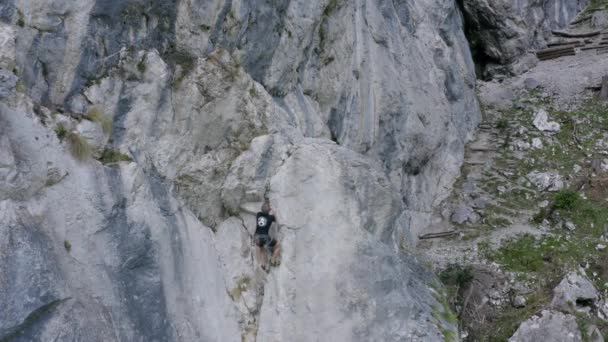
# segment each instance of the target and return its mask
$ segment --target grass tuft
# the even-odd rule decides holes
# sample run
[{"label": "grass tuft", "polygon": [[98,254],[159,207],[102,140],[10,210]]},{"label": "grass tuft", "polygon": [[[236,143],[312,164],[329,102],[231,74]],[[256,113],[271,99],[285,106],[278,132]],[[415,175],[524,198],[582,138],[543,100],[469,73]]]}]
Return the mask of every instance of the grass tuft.
[{"label": "grass tuft", "polygon": [[229,294],[230,296],[233,300],[237,300],[241,298],[242,293],[246,291],[249,286],[251,282],[251,278],[247,276],[242,276],[242,277],[238,279],[235,288],[232,289]]},{"label": "grass tuft", "polygon": [[86,116],[89,120],[100,124],[104,133],[110,135],[112,131],[112,119],[104,114],[102,110],[99,106],[93,106],[87,111]]},{"label": "grass tuft", "polygon": [[91,155],[91,148],[89,144],[86,139],[76,133],[70,132],[66,136],[67,140],[69,144],[72,155],[77,159],[82,161],[88,159]]},{"label": "grass tuft", "polygon": [[116,150],[105,148],[98,160],[103,164],[114,164],[122,161],[131,162],[132,158],[131,157]]},{"label": "grass tuft", "polygon": [[67,136],[68,132],[66,128],[64,127],[62,123],[59,123],[55,128],[54,130],[59,140],[61,141]]}]

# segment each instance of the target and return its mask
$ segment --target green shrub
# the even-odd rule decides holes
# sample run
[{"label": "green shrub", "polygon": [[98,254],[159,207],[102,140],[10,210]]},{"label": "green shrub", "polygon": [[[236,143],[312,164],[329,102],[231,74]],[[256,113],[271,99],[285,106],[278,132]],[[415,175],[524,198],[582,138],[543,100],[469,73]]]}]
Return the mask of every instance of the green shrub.
[{"label": "green shrub", "polygon": [[249,93],[252,98],[253,97],[257,97],[257,92],[254,86],[252,86],[251,88],[250,86]]},{"label": "green shrub", "polygon": [[504,130],[508,128],[509,127],[509,123],[507,119],[499,119],[496,124],[496,128],[500,130]]},{"label": "green shrub", "polygon": [[459,264],[455,263],[450,263],[439,275],[440,280],[446,285],[451,286],[457,286],[460,288],[464,288],[472,281],[474,277],[473,272],[473,268],[469,265],[463,266]]},{"label": "green shrub", "polygon": [[104,132],[109,135],[112,131],[112,120],[108,116],[104,115],[103,111],[97,106],[93,106],[87,111],[86,116],[89,120],[100,124]]},{"label": "green shrub", "polygon": [[58,139],[62,141],[66,136],[68,133],[68,132],[61,122],[55,128],[54,130],[58,138]]},{"label": "green shrub", "polygon": [[146,69],[145,56],[144,56],[141,61],[137,63],[137,68],[140,73],[145,73]]},{"label": "green shrub", "polygon": [[126,161],[128,162],[132,161],[131,157],[116,150],[105,148],[98,160],[104,164],[112,164],[117,163],[122,161]]},{"label": "green shrub", "polygon": [[19,10],[17,10],[18,16],[17,24],[19,27],[23,27],[25,26],[25,22],[23,13]]},{"label": "green shrub", "polygon": [[576,208],[580,202],[580,196],[577,192],[569,190],[562,190],[556,194],[554,201],[554,208],[557,209],[568,210],[568,211],[572,210]]},{"label": "green shrub", "polygon": [[71,251],[71,247],[72,247],[70,242],[68,240],[64,240],[64,246],[65,250],[69,253]]},{"label": "green shrub", "polygon": [[88,159],[91,155],[91,148],[89,144],[86,139],[75,133],[69,132],[66,136],[67,140],[69,144],[72,155],[77,159],[82,161]]}]

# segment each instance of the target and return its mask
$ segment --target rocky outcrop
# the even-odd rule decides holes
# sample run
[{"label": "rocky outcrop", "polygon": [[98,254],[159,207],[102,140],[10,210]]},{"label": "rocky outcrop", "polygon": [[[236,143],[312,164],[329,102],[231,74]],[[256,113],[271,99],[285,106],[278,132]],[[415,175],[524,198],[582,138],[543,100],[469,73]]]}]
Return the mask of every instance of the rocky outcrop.
[{"label": "rocky outcrop", "polygon": [[[407,3],[399,1],[252,1],[54,1],[30,2],[17,0],[0,4],[0,241],[0,307],[0,340],[87,339],[109,341],[174,341],[372,340],[439,340],[455,333],[456,326],[437,313],[441,299],[432,275],[409,252],[415,235],[426,227],[433,205],[444,198],[459,169],[464,145],[480,116],[474,94],[474,73],[457,6],[448,0]],[[282,264],[266,276],[257,271],[250,243],[253,215],[266,195],[277,209],[284,252]]]},{"label": "rocky outcrop", "polygon": [[587,277],[576,272],[571,272],[562,280],[554,290],[554,297],[551,304],[554,308],[567,312],[570,311],[587,311],[598,302],[598,293],[593,284]]},{"label": "rocky outcrop", "polygon": [[582,341],[581,332],[579,331],[575,316],[555,311],[544,310],[538,315],[534,316],[522,323],[516,332],[509,340],[510,342],[545,341],[568,342],[573,342]]},{"label": "rocky outcrop", "polygon": [[496,75],[517,75],[526,71],[536,64],[536,57],[529,52],[545,46],[552,30],[565,28],[590,1],[586,0],[519,1],[505,0],[497,1],[475,0],[463,0],[462,3],[467,33],[478,69],[478,76],[485,78],[491,78]]}]

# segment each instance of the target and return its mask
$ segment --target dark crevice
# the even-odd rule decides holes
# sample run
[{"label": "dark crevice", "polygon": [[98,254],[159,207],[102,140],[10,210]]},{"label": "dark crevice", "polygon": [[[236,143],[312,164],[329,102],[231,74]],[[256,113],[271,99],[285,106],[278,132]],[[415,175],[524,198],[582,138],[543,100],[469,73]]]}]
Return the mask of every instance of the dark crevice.
[{"label": "dark crevice", "polygon": [[486,54],[484,51],[483,41],[479,35],[479,32],[490,29],[489,22],[486,28],[477,26],[484,24],[482,23],[475,23],[475,21],[467,10],[464,1],[468,0],[456,0],[457,6],[462,16],[463,30],[468,43],[473,61],[475,65],[475,72],[478,79],[484,78],[485,71],[488,65],[494,65],[501,64],[500,61]]},{"label": "dark crevice", "polygon": [[576,299],[576,306],[579,307],[589,307],[593,306],[594,302],[594,300],[593,299],[585,298],[580,298]]}]

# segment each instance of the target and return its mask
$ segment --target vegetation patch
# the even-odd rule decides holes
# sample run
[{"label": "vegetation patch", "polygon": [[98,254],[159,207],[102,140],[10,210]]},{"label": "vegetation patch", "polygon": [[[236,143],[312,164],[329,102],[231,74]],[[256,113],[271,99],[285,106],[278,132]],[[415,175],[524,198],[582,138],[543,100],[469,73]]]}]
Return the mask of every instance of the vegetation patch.
[{"label": "vegetation patch", "polygon": [[73,132],[69,132],[66,136],[72,155],[78,160],[83,161],[91,157],[92,150],[89,144],[85,138]]},{"label": "vegetation patch", "polygon": [[186,51],[177,49],[174,47],[170,48],[168,52],[164,54],[164,59],[171,65],[175,68],[179,66],[180,69],[177,74],[174,78],[173,82],[173,86],[178,86],[189,73],[194,69],[196,62],[196,58]]},{"label": "vegetation patch", "polygon": [[502,131],[506,130],[509,126],[509,122],[507,119],[503,118],[501,119],[499,119],[496,124],[496,128]]},{"label": "vegetation patch", "polygon": [[104,114],[101,108],[97,106],[93,106],[87,111],[86,116],[89,120],[100,124],[105,134],[109,135],[112,131],[112,119]]},{"label": "vegetation patch", "polygon": [[20,27],[24,27],[25,25],[25,20],[23,12],[20,11],[22,10],[17,9],[17,16],[18,14],[17,25]]},{"label": "vegetation patch", "polygon": [[104,149],[101,155],[98,159],[102,164],[115,164],[123,161],[127,162],[131,162],[132,158],[131,157],[116,150],[107,148],[105,149]]},{"label": "vegetation patch", "polygon": [[67,252],[70,253],[72,247],[71,243],[67,240],[64,240],[64,247]]},{"label": "vegetation patch", "polygon": [[145,73],[146,69],[146,57],[144,56],[137,64],[137,68],[140,73]]},{"label": "vegetation patch", "polygon": [[522,322],[539,312],[550,303],[552,295],[551,291],[544,288],[527,296],[526,301],[526,306],[522,308],[518,308],[508,305],[494,316],[485,317],[485,322],[473,322],[469,328],[469,336],[467,340],[472,341],[486,341],[507,342],[509,338],[513,335]]},{"label": "vegetation patch", "polygon": [[247,276],[241,276],[237,281],[234,288],[229,293],[230,297],[234,300],[239,300],[241,297],[243,292],[247,291],[248,288],[251,283],[251,278]]},{"label": "vegetation patch", "polygon": [[433,309],[432,315],[438,322],[440,330],[444,337],[444,341],[457,341],[455,334],[452,329],[446,328],[443,323],[458,325],[458,318],[452,311],[448,302],[448,298],[447,294],[443,290],[441,284],[437,283],[431,285],[432,292],[433,298],[437,301],[439,305],[433,305],[432,309]]},{"label": "vegetation patch", "polygon": [[608,9],[608,1],[606,0],[591,0],[589,4],[577,17],[582,18],[586,16],[592,15],[592,13],[599,10]]},{"label": "vegetation patch", "polygon": [[59,123],[55,128],[54,130],[59,140],[62,141],[67,136],[68,132],[67,130],[62,123]]}]

